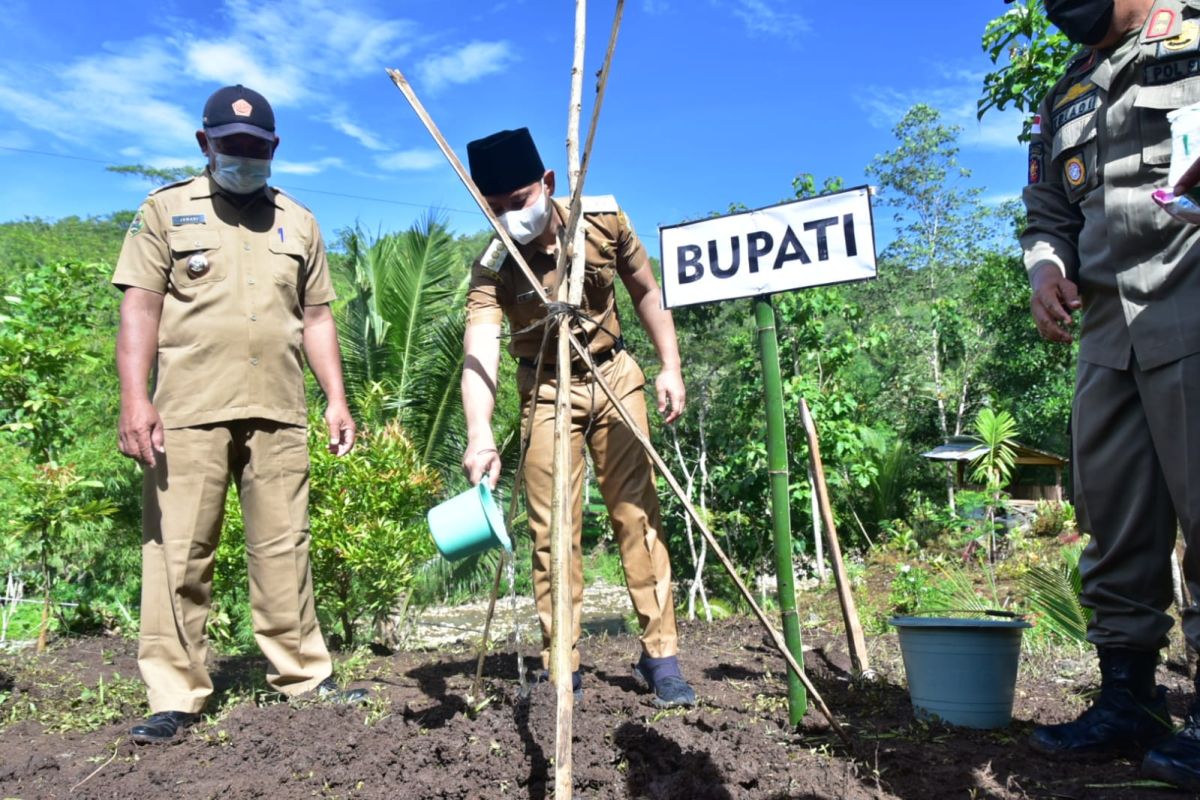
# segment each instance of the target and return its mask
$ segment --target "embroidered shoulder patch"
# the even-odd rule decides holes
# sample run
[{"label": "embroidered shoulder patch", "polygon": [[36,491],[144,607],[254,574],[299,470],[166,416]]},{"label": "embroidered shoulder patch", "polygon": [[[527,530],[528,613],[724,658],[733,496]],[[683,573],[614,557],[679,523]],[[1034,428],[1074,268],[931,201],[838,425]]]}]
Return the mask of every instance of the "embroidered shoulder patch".
[{"label": "embroidered shoulder patch", "polygon": [[1044,176],[1044,145],[1041,141],[1031,142],[1029,149],[1028,176],[1028,183],[1031,185],[1042,183]]},{"label": "embroidered shoulder patch", "polygon": [[1197,50],[1197,46],[1200,42],[1200,23],[1193,19],[1183,21],[1180,33],[1176,36],[1160,42],[1157,47],[1157,57],[1163,58],[1181,54],[1185,52],[1193,52]]},{"label": "embroidered shoulder patch", "polygon": [[127,231],[127,237],[131,238],[139,234],[144,229],[144,222],[143,213],[140,209],[135,215]]},{"label": "embroidered shoulder patch", "polygon": [[1068,159],[1064,165],[1064,176],[1067,182],[1073,187],[1077,188],[1081,186],[1085,183],[1087,177],[1086,170],[1082,156],[1077,155]]}]

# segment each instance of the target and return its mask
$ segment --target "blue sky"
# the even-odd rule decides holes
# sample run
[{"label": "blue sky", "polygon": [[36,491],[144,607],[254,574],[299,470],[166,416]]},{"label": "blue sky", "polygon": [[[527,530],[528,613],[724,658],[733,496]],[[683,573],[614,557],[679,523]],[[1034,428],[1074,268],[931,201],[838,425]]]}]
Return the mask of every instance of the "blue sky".
[{"label": "blue sky", "polygon": [[[0,220],[96,214],[137,206],[149,184],[105,171],[105,164],[143,163],[158,166],[202,163],[193,137],[205,98],[218,86],[239,82],[263,92],[275,107],[281,143],[272,180],[313,209],[328,238],[356,221],[370,231],[404,229],[434,208],[458,232],[474,232],[487,224],[383,69],[403,70],[453,146],[465,158],[465,142],[498,129],[529,125],[548,165],[562,173],[575,4],[566,0],[392,0],[233,0],[100,3],[74,0],[5,0],[5,20],[0,35]],[[1018,114],[993,114],[977,124],[973,109],[989,62],[978,45],[985,23],[1006,8],[1001,0],[950,3],[822,2],[815,0],[628,0],[586,192],[617,195],[655,255],[658,227],[725,209],[733,200],[755,208],[785,198],[794,174],[841,175],[849,186],[865,182],[863,169],[875,155],[894,147],[891,129],[912,103],[927,102],[963,128],[961,160],[991,202],[1018,196],[1026,172]],[[611,21],[613,3],[591,0],[584,127]]]}]

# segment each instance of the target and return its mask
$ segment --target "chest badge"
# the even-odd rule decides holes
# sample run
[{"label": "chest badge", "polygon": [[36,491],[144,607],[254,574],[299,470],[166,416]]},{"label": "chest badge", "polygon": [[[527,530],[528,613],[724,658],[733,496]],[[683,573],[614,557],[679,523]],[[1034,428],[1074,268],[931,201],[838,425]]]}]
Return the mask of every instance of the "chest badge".
[{"label": "chest badge", "polygon": [[209,263],[207,257],[203,254],[194,254],[189,259],[187,263],[187,270],[189,275],[193,277],[200,276],[209,270]]},{"label": "chest badge", "polygon": [[1064,174],[1067,181],[1072,187],[1077,188],[1083,185],[1087,178],[1085,165],[1082,156],[1076,155],[1067,160],[1064,166]]}]

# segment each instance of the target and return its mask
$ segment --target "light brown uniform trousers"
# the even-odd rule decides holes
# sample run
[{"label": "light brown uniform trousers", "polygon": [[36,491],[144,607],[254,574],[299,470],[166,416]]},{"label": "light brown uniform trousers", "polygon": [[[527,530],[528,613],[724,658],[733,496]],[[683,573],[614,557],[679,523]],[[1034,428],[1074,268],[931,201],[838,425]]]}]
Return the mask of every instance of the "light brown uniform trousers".
[{"label": "light brown uniform trousers", "polygon": [[[677,640],[668,552],[663,538],[652,464],[601,390],[589,378],[575,376],[571,388],[572,502],[574,525],[570,576],[573,602],[573,644],[580,638],[583,585],[581,544],[584,447],[589,447],[621,556],[630,597],[642,628],[642,645],[649,656],[658,658],[677,654]],[[618,278],[651,266],[648,255],[629,221],[611,196],[583,197],[586,271],[581,309],[586,318],[577,327],[594,355],[609,352],[620,336],[621,326],[616,314],[615,285]],[[530,524],[534,539],[533,572],[534,593],[543,632],[543,658],[548,669],[552,614],[549,571],[551,478],[553,461],[554,339],[550,337],[525,468],[525,481]],[[511,260],[507,258],[495,271],[478,262],[473,267],[467,305],[467,324],[498,324],[507,319],[511,331],[510,354],[526,361],[536,359],[543,337],[541,327],[528,327],[544,317],[545,310]],[[599,367],[648,437],[643,373],[630,354],[623,352]],[[528,244],[520,250],[550,296],[555,296],[555,256]],[[534,369],[523,365],[517,373],[524,421],[533,395]],[[567,217],[566,208],[556,200],[552,206],[561,221]],[[573,668],[578,669],[579,653],[573,650]]]},{"label": "light brown uniform trousers", "polygon": [[309,557],[308,466],[302,348],[304,307],[334,300],[321,234],[309,210],[272,188],[240,203],[228,196],[206,174],[154,191],[138,211],[126,238],[112,283],[163,294],[152,400],[164,423],[166,452],[144,475],[142,599],[139,665],[153,711],[199,712],[212,691],[205,626],[210,607],[214,557],[220,534],[226,491],[232,476],[244,515],[252,618],[257,642],[269,661],[268,683],[290,696],[314,688],[333,669],[315,615]]}]

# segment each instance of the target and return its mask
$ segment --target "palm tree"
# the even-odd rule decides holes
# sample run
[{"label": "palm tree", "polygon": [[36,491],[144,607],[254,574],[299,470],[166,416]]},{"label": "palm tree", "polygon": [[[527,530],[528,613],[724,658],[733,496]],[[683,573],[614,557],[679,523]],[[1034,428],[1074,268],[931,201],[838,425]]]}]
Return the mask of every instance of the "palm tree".
[{"label": "palm tree", "polygon": [[986,406],[977,413],[974,423],[976,433],[973,438],[983,446],[983,452],[973,463],[973,478],[983,483],[991,498],[986,511],[989,541],[989,562],[995,564],[995,512],[1000,503],[1000,494],[1011,478],[1015,466],[1017,426],[1014,417],[1007,411],[996,412]]},{"label": "palm tree", "polygon": [[420,453],[423,461],[448,476],[456,471],[464,434],[458,384],[463,362],[464,299],[469,271],[447,229],[433,218],[425,218],[407,231],[370,240],[360,229],[350,231],[343,237],[347,256],[339,266],[353,286],[356,294],[336,310],[347,392],[357,417],[369,427],[394,419],[400,421]]}]

